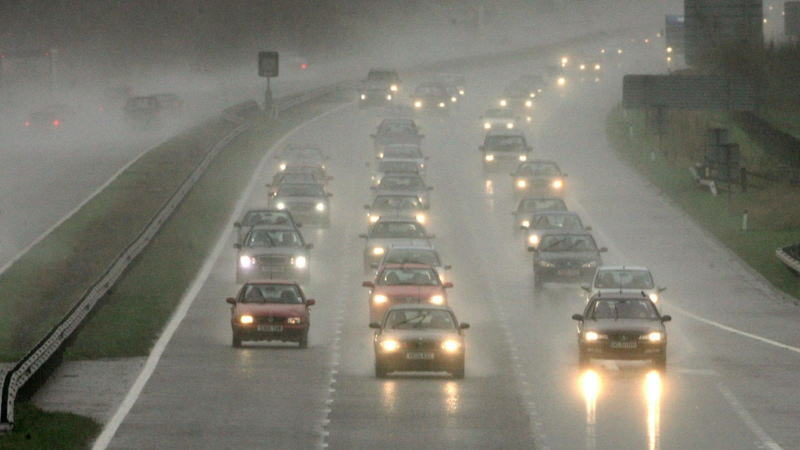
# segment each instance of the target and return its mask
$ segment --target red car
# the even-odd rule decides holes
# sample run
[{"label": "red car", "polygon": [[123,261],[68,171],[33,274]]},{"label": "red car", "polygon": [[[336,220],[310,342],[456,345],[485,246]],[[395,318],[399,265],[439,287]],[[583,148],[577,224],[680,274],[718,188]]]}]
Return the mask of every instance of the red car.
[{"label": "red car", "polygon": [[432,266],[423,264],[385,264],[379,271],[374,282],[365,281],[362,285],[371,289],[369,298],[370,322],[380,321],[390,306],[401,304],[422,304],[447,305],[446,289],[453,287],[452,282],[442,282],[441,278],[436,270]]},{"label": "red car", "polygon": [[227,298],[226,302],[231,304],[232,347],[240,347],[243,341],[269,341],[298,342],[301,348],[307,348],[310,323],[310,314],[309,307],[315,304],[315,300],[306,298],[302,290],[296,283],[279,281],[245,283],[236,298]]}]

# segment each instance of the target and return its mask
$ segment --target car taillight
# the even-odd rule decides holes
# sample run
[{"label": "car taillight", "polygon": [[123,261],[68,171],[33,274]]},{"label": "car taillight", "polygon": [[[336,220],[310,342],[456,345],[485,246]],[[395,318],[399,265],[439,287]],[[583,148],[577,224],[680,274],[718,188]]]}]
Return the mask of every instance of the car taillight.
[{"label": "car taillight", "polygon": [[308,68],[308,64],[306,63],[302,63],[300,66],[301,70],[306,70]]},{"label": "car taillight", "polygon": [[52,122],[52,123],[54,127],[59,127],[60,125],[60,121],[57,119]]},{"label": "car taillight", "polygon": [[29,127],[31,124],[31,122],[29,121],[25,121],[24,124],[25,127]]}]

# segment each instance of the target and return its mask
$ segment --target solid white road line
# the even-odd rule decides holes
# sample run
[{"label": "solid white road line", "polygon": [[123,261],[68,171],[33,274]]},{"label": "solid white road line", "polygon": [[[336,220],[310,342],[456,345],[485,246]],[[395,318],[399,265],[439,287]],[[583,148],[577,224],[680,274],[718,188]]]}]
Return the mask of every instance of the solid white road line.
[{"label": "solid white road line", "polygon": [[765,448],[773,450],[780,450],[783,448],[774,441],[754,419],[742,405],[729,389],[721,383],[718,383],[717,386],[719,390],[734,411],[746,425],[751,432],[761,441],[759,448]]},{"label": "solid white road line", "polygon": [[135,404],[149,379],[154,372],[163,353],[205,283],[222,251],[227,248],[230,230],[233,224],[243,212],[248,199],[257,187],[259,178],[268,162],[270,156],[276,148],[280,147],[300,129],[353,104],[350,102],[335,108],[298,125],[273,144],[263,156],[244,193],[238,200],[233,214],[229,219],[229,223],[222,230],[213,251],[206,259],[200,271],[182,298],[175,312],[154,346],[142,370],[123,400],[93,445],[93,450],[103,450],[107,448],[119,427]]}]

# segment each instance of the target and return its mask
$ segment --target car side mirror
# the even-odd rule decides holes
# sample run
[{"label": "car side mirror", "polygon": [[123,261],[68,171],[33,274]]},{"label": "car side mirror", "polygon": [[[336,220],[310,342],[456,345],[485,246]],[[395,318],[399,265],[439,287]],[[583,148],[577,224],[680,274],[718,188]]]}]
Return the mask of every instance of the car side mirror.
[{"label": "car side mirror", "polygon": [[598,250],[602,253],[603,252],[607,252],[608,250],[608,248],[606,247],[602,247]]},{"label": "car side mirror", "polygon": [[463,322],[459,324],[459,328],[463,330],[468,329],[470,328],[470,324],[465,322]]},{"label": "car side mirror", "polygon": [[239,250],[243,247],[242,246],[240,243],[236,243],[233,245],[233,249],[234,248],[238,250]]},{"label": "car side mirror", "polygon": [[373,288],[375,287],[374,283],[369,281],[365,281],[363,282],[362,283],[362,287]]},{"label": "car side mirror", "polygon": [[659,293],[664,291],[668,289],[665,287],[658,287],[657,289]]},{"label": "car side mirror", "polygon": [[376,329],[380,329],[381,327],[379,323],[377,322],[373,322],[369,323],[369,328]]},{"label": "car side mirror", "polygon": [[446,282],[442,284],[445,289],[453,288],[454,286],[455,285],[451,282]]},{"label": "car side mirror", "polygon": [[587,292],[591,292],[591,287],[589,285],[585,285],[585,284],[580,286],[581,289]]},{"label": "car side mirror", "polygon": [[241,228],[242,224],[240,222],[236,222],[232,225],[236,228]]},{"label": "car side mirror", "polygon": [[573,314],[572,316],[572,320],[579,321],[584,321],[584,319],[583,315],[579,314]]},{"label": "car side mirror", "polygon": [[307,299],[305,303],[306,303],[306,306],[311,306],[316,304],[316,300],[312,298],[311,299]]},{"label": "car side mirror", "polygon": [[365,234],[359,234],[359,238],[366,239],[367,237],[367,235]]},{"label": "car side mirror", "polygon": [[309,243],[305,245],[305,249],[310,250],[314,248],[314,244],[313,243]]},{"label": "car side mirror", "polygon": [[233,305],[237,304],[236,303],[236,299],[232,297],[228,297],[230,298],[226,298],[226,303]]},{"label": "car side mirror", "polygon": [[586,231],[591,231],[592,229],[592,227],[590,226],[585,226],[584,229]]},{"label": "car side mirror", "polygon": [[661,321],[664,322],[668,322],[672,320],[672,317],[669,315],[664,315],[661,317]]}]

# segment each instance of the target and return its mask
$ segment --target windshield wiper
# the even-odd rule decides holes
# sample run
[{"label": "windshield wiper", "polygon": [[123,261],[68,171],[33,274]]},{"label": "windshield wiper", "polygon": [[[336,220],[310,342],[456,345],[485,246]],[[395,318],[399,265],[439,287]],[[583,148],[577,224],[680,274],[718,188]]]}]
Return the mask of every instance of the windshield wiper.
[{"label": "windshield wiper", "polygon": [[416,316],[397,323],[393,325],[393,329],[397,329],[400,326],[415,320],[420,319],[424,319],[427,315],[427,313],[420,313],[422,314]]}]

